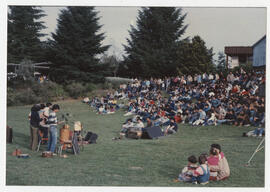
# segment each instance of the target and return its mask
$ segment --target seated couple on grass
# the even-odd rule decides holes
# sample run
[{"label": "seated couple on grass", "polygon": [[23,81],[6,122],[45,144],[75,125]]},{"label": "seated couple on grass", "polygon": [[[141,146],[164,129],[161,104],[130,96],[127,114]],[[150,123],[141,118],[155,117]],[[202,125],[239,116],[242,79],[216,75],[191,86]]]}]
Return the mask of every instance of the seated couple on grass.
[{"label": "seated couple on grass", "polygon": [[[178,179],[174,180],[177,182],[180,181],[187,182],[191,182],[195,184],[199,183],[200,184],[207,184],[210,180],[215,181],[224,180],[228,178],[230,174],[230,170],[226,157],[225,157],[223,152],[221,152],[221,148],[219,144],[212,144],[210,149],[210,153],[208,157],[206,154],[202,154],[198,157],[198,161],[194,155],[188,157],[188,164],[182,171],[179,175]],[[196,163],[199,162],[199,165]]]}]

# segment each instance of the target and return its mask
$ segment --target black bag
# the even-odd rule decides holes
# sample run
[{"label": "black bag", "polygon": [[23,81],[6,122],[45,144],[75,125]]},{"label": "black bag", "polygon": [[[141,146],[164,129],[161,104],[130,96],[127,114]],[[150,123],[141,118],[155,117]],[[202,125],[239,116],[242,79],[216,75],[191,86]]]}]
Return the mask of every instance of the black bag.
[{"label": "black bag", "polygon": [[164,135],[160,127],[159,126],[156,126],[152,127],[147,127],[145,132],[143,133],[142,138],[145,139],[155,139],[159,137],[164,136]]},{"label": "black bag", "polygon": [[90,132],[87,132],[86,137],[85,135],[84,141],[89,141],[89,143],[96,143],[96,141],[98,137],[98,135],[94,133]]}]

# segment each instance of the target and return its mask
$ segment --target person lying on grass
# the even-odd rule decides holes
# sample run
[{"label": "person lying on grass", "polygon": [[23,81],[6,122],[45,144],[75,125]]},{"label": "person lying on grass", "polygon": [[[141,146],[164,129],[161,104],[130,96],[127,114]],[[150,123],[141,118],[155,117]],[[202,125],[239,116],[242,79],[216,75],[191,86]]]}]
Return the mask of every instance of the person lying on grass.
[{"label": "person lying on grass", "polygon": [[250,131],[246,133],[246,132],[243,133],[243,137],[260,137],[265,136],[265,128],[257,128],[254,130]]},{"label": "person lying on grass", "polygon": [[230,175],[230,170],[229,165],[227,161],[226,157],[225,157],[223,152],[221,152],[221,146],[218,144],[212,144],[210,150],[213,154],[208,158],[208,162],[209,166],[211,172],[217,172],[217,176],[215,177],[211,177],[210,180],[223,180],[227,179]]}]

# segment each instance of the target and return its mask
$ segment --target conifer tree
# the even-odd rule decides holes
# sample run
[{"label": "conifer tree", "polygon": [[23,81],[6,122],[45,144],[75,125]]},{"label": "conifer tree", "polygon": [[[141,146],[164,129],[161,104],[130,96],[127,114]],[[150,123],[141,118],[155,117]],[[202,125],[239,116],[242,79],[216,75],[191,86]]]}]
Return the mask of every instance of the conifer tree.
[{"label": "conifer tree", "polygon": [[219,52],[218,55],[217,68],[216,66],[217,70],[217,71],[222,72],[226,71],[226,63],[225,54],[223,52]]},{"label": "conifer tree", "polygon": [[107,70],[99,63],[97,56],[107,50],[110,46],[102,46],[100,42],[105,38],[104,33],[98,33],[102,26],[98,24],[99,19],[98,14],[93,7],[68,7],[65,9],[61,10],[58,21],[56,32],[52,34],[53,39],[50,43],[50,52],[49,56],[50,60],[53,64],[51,68],[50,77],[57,82],[64,82],[68,80],[72,80],[82,82],[95,82],[103,80],[103,72]]},{"label": "conifer tree", "polygon": [[214,65],[212,59],[213,55],[213,48],[208,49],[205,44],[204,40],[199,36],[194,36],[191,41],[187,39],[179,44],[181,44],[179,47],[177,64],[178,62],[178,72],[182,74],[193,74],[200,73],[200,74],[205,72],[208,73],[213,71],[214,69]]},{"label": "conifer tree", "polygon": [[182,15],[181,9],[172,7],[163,8],[159,7],[152,7],[148,8],[142,8],[139,12],[137,20],[137,26],[131,26],[129,33],[131,38],[127,40],[127,45],[124,45],[124,49],[127,55],[124,58],[124,66],[120,66],[120,69],[126,69],[126,76],[137,77],[162,77],[168,75],[173,75],[177,74],[176,66],[177,54],[176,54],[181,36],[183,35],[188,25],[184,25],[184,21],[186,14]]},{"label": "conifer tree", "polygon": [[45,16],[44,11],[38,7],[26,6],[10,6],[8,16],[8,63],[14,62],[19,64],[23,60],[30,60],[34,62],[42,61],[43,59],[42,43],[39,38],[45,35],[40,32],[42,29],[46,28],[43,23],[40,19]]}]

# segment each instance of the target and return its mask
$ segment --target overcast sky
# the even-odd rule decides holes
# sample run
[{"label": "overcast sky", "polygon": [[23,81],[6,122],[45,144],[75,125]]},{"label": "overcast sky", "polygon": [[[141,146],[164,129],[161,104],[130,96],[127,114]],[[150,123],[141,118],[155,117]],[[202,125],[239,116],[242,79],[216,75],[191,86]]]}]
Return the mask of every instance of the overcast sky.
[{"label": "overcast sky", "polygon": [[[183,8],[183,13],[188,13],[184,23],[189,25],[183,37],[198,35],[201,36],[206,43],[207,47],[209,48],[213,47],[215,55],[220,51],[224,51],[224,46],[250,46],[266,34],[266,8],[202,8],[190,7],[188,8]],[[139,7],[95,7],[99,12],[98,16],[101,17],[99,23],[103,25],[101,31],[106,33],[106,37],[102,44],[111,44],[112,46],[109,51],[109,55],[114,53],[119,57],[124,53],[122,44],[126,44],[126,38],[129,37],[128,30],[130,29],[130,25],[135,25]],[[48,28],[42,32],[49,34],[55,31],[57,25],[58,11],[64,7],[42,7],[47,15],[47,16],[43,18],[45,24]]]}]

